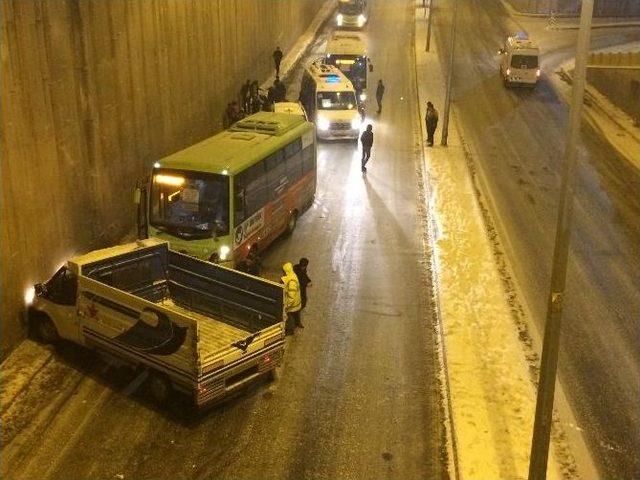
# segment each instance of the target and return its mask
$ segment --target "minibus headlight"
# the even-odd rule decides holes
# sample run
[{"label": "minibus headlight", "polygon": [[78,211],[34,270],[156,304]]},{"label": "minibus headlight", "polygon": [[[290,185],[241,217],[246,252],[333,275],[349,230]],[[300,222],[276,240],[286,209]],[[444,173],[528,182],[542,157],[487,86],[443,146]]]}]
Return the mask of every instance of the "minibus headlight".
[{"label": "minibus headlight", "polygon": [[362,92],[359,97],[360,99],[360,101],[365,101],[367,97],[366,94],[367,93]]},{"label": "minibus headlight", "polygon": [[507,68],[506,73],[506,75],[510,75],[511,73],[511,69],[509,68]]},{"label": "minibus headlight", "polygon": [[220,260],[223,261],[227,260],[229,254],[231,250],[229,246],[225,245],[224,245],[220,247],[219,256]]},{"label": "minibus headlight", "polygon": [[343,16],[342,14],[338,14],[336,19],[337,21],[337,25],[340,26],[342,25],[343,21]]},{"label": "minibus headlight", "polygon": [[357,117],[351,120],[351,128],[354,129],[360,129],[362,123],[360,117]]},{"label": "minibus headlight", "polygon": [[541,73],[541,69],[538,68],[536,72],[536,76],[539,77],[540,77]]},{"label": "minibus headlight", "polygon": [[330,122],[327,118],[323,117],[318,117],[318,120],[317,125],[319,130],[324,131],[328,130],[330,126]]},{"label": "minibus headlight", "polygon": [[366,21],[366,17],[362,14],[361,13],[358,17],[358,25],[360,26],[364,25],[365,21]]}]

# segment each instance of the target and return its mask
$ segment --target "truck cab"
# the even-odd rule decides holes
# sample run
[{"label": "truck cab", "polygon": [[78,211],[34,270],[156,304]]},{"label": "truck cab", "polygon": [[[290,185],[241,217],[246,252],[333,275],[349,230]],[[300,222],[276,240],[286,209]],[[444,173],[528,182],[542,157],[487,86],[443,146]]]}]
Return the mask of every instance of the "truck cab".
[{"label": "truck cab", "polygon": [[524,86],[535,87],[540,78],[541,72],[539,62],[539,47],[528,36],[525,32],[518,32],[508,37],[507,38],[503,47],[499,49],[500,59],[500,72],[505,86],[509,87],[519,85]]}]

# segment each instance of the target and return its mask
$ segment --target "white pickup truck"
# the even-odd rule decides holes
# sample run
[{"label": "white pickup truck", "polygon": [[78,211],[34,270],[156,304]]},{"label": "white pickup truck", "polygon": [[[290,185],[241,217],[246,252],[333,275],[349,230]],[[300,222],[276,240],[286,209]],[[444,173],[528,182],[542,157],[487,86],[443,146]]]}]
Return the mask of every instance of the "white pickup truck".
[{"label": "white pickup truck", "polygon": [[284,329],[283,288],[278,284],[193,258],[170,250],[167,242],[149,239],[97,251],[71,259],[48,282],[35,285],[36,297],[29,311],[31,326],[43,341],[54,341],[62,338],[105,353],[126,363],[147,368],[149,372],[149,391],[156,400],[165,400],[173,389],[191,395],[197,408],[211,404],[263,375],[271,373],[281,363],[284,351]]}]

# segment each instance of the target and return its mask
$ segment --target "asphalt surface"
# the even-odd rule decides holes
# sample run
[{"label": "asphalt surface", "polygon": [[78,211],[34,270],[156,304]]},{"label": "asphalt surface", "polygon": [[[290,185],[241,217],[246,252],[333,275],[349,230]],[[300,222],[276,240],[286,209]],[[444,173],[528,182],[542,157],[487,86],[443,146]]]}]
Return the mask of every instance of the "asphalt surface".
[{"label": "asphalt surface", "polygon": [[[546,19],[510,19],[500,1],[469,0],[461,3],[456,48],[454,105],[474,166],[482,172],[495,208],[493,215],[525,301],[540,331],[544,321],[549,286],[563,151],[567,128],[568,108],[552,89],[549,79],[558,64],[574,55],[577,31],[545,30]],[[640,479],[640,410],[640,255],[640,174],[613,150],[605,139],[584,124],[576,173],[574,217],[559,365],[560,379],[602,478]],[[527,29],[541,45],[543,74],[541,83],[533,91],[504,89],[499,75],[497,50],[511,31]],[[638,28],[593,30],[592,49],[637,40],[640,36]],[[439,42],[441,61],[446,61],[451,14],[449,2],[440,2],[435,18],[435,33]]]},{"label": "asphalt surface", "polygon": [[[326,143],[319,146],[317,195],[313,207],[301,217],[294,235],[275,244],[265,257],[266,275],[277,279],[281,263],[304,256],[310,258],[309,273],[313,281],[308,308],[302,319],[306,327],[288,341],[285,363],[274,382],[257,385],[201,416],[190,411],[183,399],[161,407],[148,401],[141,386],[145,376],[109,366],[93,354],[69,345],[61,345],[11,408],[16,410],[3,427],[2,477],[13,480],[74,478],[167,479],[190,478],[242,479],[363,478],[443,478],[442,423],[436,376],[437,369],[418,192],[419,126],[414,104],[415,86],[412,45],[413,7],[410,1],[375,2],[366,35],[375,70],[370,85],[380,76],[388,83],[383,115],[373,120],[375,140],[367,178],[361,175],[358,154],[353,143]],[[299,69],[294,74],[288,95],[294,99]],[[308,59],[320,52],[326,28]],[[389,38],[393,38],[395,54],[389,56]]]}]

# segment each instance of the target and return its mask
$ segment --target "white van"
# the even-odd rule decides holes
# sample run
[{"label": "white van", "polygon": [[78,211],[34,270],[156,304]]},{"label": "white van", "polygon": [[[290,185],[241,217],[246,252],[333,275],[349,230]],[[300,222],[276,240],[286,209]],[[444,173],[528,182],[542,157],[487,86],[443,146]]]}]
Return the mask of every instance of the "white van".
[{"label": "white van", "polygon": [[362,122],[358,107],[358,103],[354,87],[347,77],[335,66],[314,62],[306,68],[302,78],[299,100],[306,110],[310,118],[316,125],[317,137],[323,139],[358,139]]},{"label": "white van", "polygon": [[338,67],[352,83],[361,102],[366,101],[367,74],[368,72],[368,62],[365,43],[360,33],[354,32],[337,31],[332,34],[327,43],[323,63]]},{"label": "white van", "polygon": [[537,83],[541,74],[539,63],[539,48],[528,36],[525,32],[519,32],[508,37],[503,48],[498,51],[501,56],[500,67],[500,72],[505,86],[522,85],[534,87]]},{"label": "white van", "polygon": [[338,0],[338,10],[336,16],[336,26],[342,28],[355,28],[360,29],[364,27],[368,19],[368,4],[367,0]]}]

